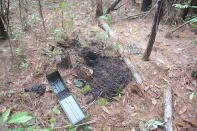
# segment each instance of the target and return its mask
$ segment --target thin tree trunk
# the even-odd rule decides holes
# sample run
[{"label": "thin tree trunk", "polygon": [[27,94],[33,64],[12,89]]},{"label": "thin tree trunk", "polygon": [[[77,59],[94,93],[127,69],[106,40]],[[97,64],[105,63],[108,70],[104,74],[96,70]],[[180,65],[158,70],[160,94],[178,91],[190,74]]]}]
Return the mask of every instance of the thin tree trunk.
[{"label": "thin tree trunk", "polygon": [[[11,34],[11,31],[9,25],[9,12],[10,4],[10,0],[8,0],[7,5],[7,32]],[[8,40],[10,48],[10,50],[12,58],[12,63],[14,59],[14,55],[11,43],[10,37],[8,34]]]},{"label": "thin tree trunk", "polygon": [[143,56],[144,60],[148,60],[152,50],[153,45],[155,41],[156,36],[159,24],[161,18],[161,14],[162,2],[163,2],[162,0],[158,0],[156,9],[153,21],[152,28],[150,36],[147,47],[145,51]]},{"label": "thin tree trunk", "polygon": [[46,28],[44,19],[42,10],[42,6],[40,0],[36,0],[38,1],[39,9],[40,17],[42,18],[42,22],[44,29],[46,35]]},{"label": "thin tree trunk", "polygon": [[98,17],[103,15],[102,1],[103,0],[97,0],[96,3],[96,7],[97,5],[96,10],[96,18],[98,18]]},{"label": "thin tree trunk", "polygon": [[119,3],[121,0],[115,0],[109,8],[107,9],[106,14],[108,14],[112,11],[116,9],[115,8]]},{"label": "thin tree trunk", "polygon": [[22,16],[21,7],[21,0],[17,1],[19,2],[19,12],[21,24],[22,29],[24,29],[24,24]]}]

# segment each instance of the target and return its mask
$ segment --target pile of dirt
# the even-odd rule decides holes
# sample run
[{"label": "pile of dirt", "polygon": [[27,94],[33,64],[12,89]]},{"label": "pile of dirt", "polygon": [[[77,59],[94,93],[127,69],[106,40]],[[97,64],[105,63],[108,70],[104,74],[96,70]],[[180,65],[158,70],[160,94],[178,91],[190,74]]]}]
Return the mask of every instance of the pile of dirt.
[{"label": "pile of dirt", "polygon": [[[120,55],[108,56],[104,53],[102,52],[106,52],[105,49],[100,49],[103,48],[102,44],[100,43],[89,45],[85,48],[79,45],[80,42],[76,40],[73,40],[74,46],[70,48],[64,47],[65,51],[65,52],[69,52],[69,56],[70,56],[73,69],[77,72],[77,78],[86,81],[86,85],[90,85],[91,89],[84,94],[85,96],[88,95],[92,95],[93,97],[86,102],[89,103],[100,97],[106,98],[110,101],[112,101],[115,96],[119,95],[132,79],[131,73],[124,62],[121,58]],[[113,53],[113,49],[111,49],[112,51]]]},{"label": "pile of dirt", "polygon": [[83,57],[87,66],[93,70],[93,73],[90,79],[86,81],[91,85],[91,90],[85,93],[85,95],[91,94],[93,95],[93,99],[90,100],[86,103],[89,103],[96,99],[100,96],[106,98],[110,100],[113,100],[113,97],[118,95],[127,85],[132,79],[130,70],[126,67],[126,64],[122,61],[120,57],[116,56],[115,57],[107,56],[103,56],[99,53],[94,52],[89,48],[84,48],[81,52],[81,57]]}]

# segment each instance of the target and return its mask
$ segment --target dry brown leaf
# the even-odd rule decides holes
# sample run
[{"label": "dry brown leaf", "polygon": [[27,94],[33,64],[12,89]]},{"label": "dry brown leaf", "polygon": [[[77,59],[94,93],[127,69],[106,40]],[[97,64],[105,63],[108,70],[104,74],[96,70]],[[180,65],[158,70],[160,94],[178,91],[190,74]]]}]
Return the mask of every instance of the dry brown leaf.
[{"label": "dry brown leaf", "polygon": [[185,104],[180,110],[178,114],[182,114],[186,112],[187,110],[187,106]]},{"label": "dry brown leaf", "polygon": [[134,113],[129,116],[133,117],[137,115],[137,114],[138,113]]}]

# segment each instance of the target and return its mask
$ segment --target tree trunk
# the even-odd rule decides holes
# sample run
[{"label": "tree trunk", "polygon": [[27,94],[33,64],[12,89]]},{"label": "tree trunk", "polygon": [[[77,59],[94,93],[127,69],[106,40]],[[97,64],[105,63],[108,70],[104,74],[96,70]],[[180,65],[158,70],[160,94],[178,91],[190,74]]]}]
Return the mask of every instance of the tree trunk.
[{"label": "tree trunk", "polygon": [[108,14],[112,11],[116,9],[115,8],[119,3],[121,0],[115,0],[109,8],[107,9],[106,14]]},{"label": "tree trunk", "polygon": [[155,39],[157,32],[158,27],[161,17],[162,0],[158,0],[156,9],[153,21],[152,28],[150,36],[147,47],[144,53],[144,60],[148,60],[152,50],[153,45],[155,41]]},{"label": "tree trunk", "polygon": [[44,27],[45,35],[47,33],[45,23],[43,14],[42,10],[42,6],[40,0],[36,0],[38,1],[39,11],[40,15],[42,19],[43,29]]},{"label": "tree trunk", "polygon": [[8,36],[3,23],[2,19],[0,17],[0,40],[4,40],[8,38]]},{"label": "tree trunk", "polygon": [[[182,8],[184,9],[177,8],[172,5],[177,4],[184,4],[184,3],[189,1],[187,0],[166,0],[162,3],[164,3],[162,9],[162,10],[164,13],[163,18],[165,19],[163,19],[165,23],[171,24],[176,23],[176,24],[182,22],[186,17],[188,13],[188,8]],[[196,0],[192,0],[192,2],[193,4],[193,1],[197,1]]]},{"label": "tree trunk", "polygon": [[97,0],[96,3],[96,7],[97,5],[96,10],[96,18],[98,18],[98,17],[103,15],[102,1],[103,0]]}]

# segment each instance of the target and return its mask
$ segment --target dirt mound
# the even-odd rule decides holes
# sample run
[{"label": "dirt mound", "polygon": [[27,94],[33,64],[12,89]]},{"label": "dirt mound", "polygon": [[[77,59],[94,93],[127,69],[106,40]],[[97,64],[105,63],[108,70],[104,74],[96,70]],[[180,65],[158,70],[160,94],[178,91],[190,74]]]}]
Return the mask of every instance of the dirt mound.
[{"label": "dirt mound", "polygon": [[85,93],[85,95],[91,94],[93,95],[93,99],[90,100],[86,103],[89,103],[94,100],[98,98],[100,96],[106,98],[110,100],[114,100],[113,99],[112,97],[117,96],[127,85],[132,79],[130,70],[129,70],[121,59],[121,58],[117,56],[113,57],[109,56],[102,56],[100,53],[91,51],[91,49],[89,48],[84,48],[81,52],[81,57],[83,57],[87,66],[93,70],[93,73],[90,79],[86,81],[91,85],[91,90]]}]

